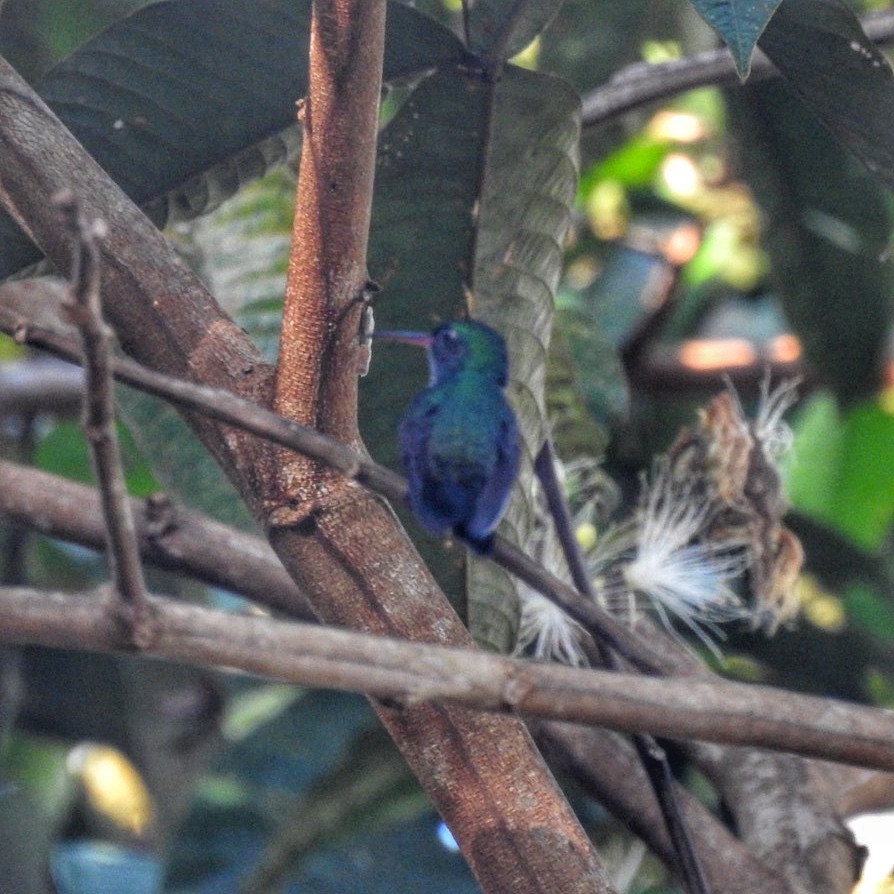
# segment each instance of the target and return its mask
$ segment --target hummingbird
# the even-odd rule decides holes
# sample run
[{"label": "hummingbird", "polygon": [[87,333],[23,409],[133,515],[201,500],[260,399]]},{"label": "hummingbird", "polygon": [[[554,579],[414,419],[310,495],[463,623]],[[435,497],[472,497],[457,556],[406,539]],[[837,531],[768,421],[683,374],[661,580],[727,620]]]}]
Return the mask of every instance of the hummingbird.
[{"label": "hummingbird", "polygon": [[508,381],[508,355],[503,337],[490,327],[472,319],[443,324],[430,333],[395,331],[376,333],[377,338],[425,347],[428,352],[430,384],[415,396],[399,426],[399,447],[408,480],[410,508],[425,528],[438,535],[450,531],[479,554],[488,554],[492,548],[493,532],[504,513],[518,470],[521,448],[517,421],[502,392]]}]

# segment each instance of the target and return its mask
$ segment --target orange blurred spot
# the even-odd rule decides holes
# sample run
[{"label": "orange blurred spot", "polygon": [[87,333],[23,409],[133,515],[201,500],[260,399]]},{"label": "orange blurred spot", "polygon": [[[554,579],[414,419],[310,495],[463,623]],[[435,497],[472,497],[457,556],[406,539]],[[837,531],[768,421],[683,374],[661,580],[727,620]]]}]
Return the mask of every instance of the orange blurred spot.
[{"label": "orange blurred spot", "polygon": [[681,346],[679,352],[680,363],[692,369],[702,371],[751,365],[757,361],[757,353],[753,345],[745,339],[734,338],[724,339],[694,339],[684,342]]},{"label": "orange blurred spot", "polygon": [[686,224],[676,228],[666,239],[661,242],[660,249],[667,261],[675,266],[680,267],[689,262],[698,250],[701,240],[701,230],[696,224]]},{"label": "orange blurred spot", "polygon": [[789,333],[779,335],[772,339],[769,350],[769,357],[773,362],[784,363],[789,363],[797,361],[801,357],[802,351],[801,343],[797,336]]}]

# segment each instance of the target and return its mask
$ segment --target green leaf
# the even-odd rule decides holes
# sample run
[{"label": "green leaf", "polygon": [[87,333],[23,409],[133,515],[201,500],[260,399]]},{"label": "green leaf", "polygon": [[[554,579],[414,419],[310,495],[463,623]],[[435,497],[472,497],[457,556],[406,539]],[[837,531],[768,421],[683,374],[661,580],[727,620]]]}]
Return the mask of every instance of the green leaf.
[{"label": "green leaf", "polygon": [[[529,543],[536,511],[532,501],[532,463],[547,436],[545,401],[546,362],[556,295],[563,259],[563,243],[578,185],[579,161],[580,101],[568,84],[548,75],[512,68],[506,72],[495,93],[491,137],[487,154],[472,282],[475,315],[499,328],[505,335],[512,360],[509,393],[519,420],[525,445],[523,469],[500,530],[521,546]],[[472,557],[467,572],[469,626],[478,640],[505,651],[515,640],[516,584],[501,567]]]},{"label": "green leaf", "polygon": [[894,453],[894,416],[879,401],[865,402],[841,417],[834,402],[829,396],[817,396],[799,414],[795,430],[794,459],[788,482],[788,491],[794,506],[845,535],[858,546],[869,551],[878,549],[885,541],[894,519],[894,478],[890,458]]},{"label": "green leaf", "polygon": [[887,592],[883,595],[865,585],[854,584],[845,590],[844,596],[849,618],[869,633],[885,641],[889,646],[894,640],[894,615]]},{"label": "green leaf", "polygon": [[866,166],[872,174],[890,188],[894,188],[894,74],[886,58],[867,37],[854,13],[841,0],[785,0],[759,41],[760,46],[811,110]]},{"label": "green leaf", "polygon": [[470,5],[467,23],[470,50],[485,57],[503,60],[508,59],[523,49],[546,28],[562,6],[563,0],[478,0]]},{"label": "green leaf", "polygon": [[866,548],[875,549],[882,545],[894,517],[894,470],[890,461],[894,453],[894,415],[884,410],[876,401],[857,406],[846,418],[843,436],[842,461],[836,493],[836,525],[858,544]]},{"label": "green leaf", "polygon": [[[95,483],[91,459],[82,428],[79,424],[71,422],[59,422],[42,435],[35,458],[37,467],[69,479],[91,485]],[[157,483],[125,426],[119,426],[118,433],[128,492],[135,497],[144,497],[158,489]]]},{"label": "green leaf", "polygon": [[771,261],[771,281],[775,285],[789,321],[804,345],[806,357],[822,383],[830,385],[839,397],[850,403],[877,391],[894,289],[894,267],[883,262],[892,226],[892,212],[887,198],[864,168],[839,143],[830,138],[784,83],[777,81],[752,86],[728,95],[731,126],[738,134],[743,171],[763,211],[766,229],[762,240]]},{"label": "green leaf", "polygon": [[795,438],[792,460],[786,474],[786,490],[793,506],[814,518],[834,523],[836,501],[835,496],[843,451],[844,434],[837,404],[833,396],[827,393],[819,393],[799,408],[797,419],[793,427]]},{"label": "green leaf", "polygon": [[[306,93],[310,1],[306,0],[276,0],[247,6],[238,0],[161,0],[112,25],[54,68],[37,85],[38,92],[97,161],[136,203],[149,207],[156,222],[162,225],[173,210],[180,219],[209,210],[248,181],[296,154],[295,135],[281,135],[295,120],[295,102]],[[423,72],[466,53],[461,43],[447,28],[402,3],[389,3],[384,77],[389,82],[419,77]],[[39,259],[39,253],[6,215],[0,215],[0,279]]]},{"label": "green leaf", "polygon": [[693,5],[700,14],[717,32],[727,44],[733,56],[739,76],[744,80],[749,74],[754,47],[780,4],[780,0],[692,0]]},{"label": "green leaf", "polygon": [[[472,286],[472,314],[497,327],[507,339],[511,361],[510,393],[526,442],[526,468],[501,530],[523,545],[533,520],[533,508],[522,494],[530,485],[532,456],[540,449],[545,431],[544,378],[554,297],[562,262],[562,239],[568,225],[577,182],[578,96],[563,82],[549,76],[509,67],[497,85],[460,71],[440,70],[420,85],[381,136],[369,264],[371,275],[385,287],[376,308],[378,326],[429,329],[436,320],[454,318],[465,308],[464,286]],[[413,396],[427,381],[425,357],[398,346],[377,344],[371,374],[362,382],[362,435],[377,457],[396,463],[396,424]],[[515,583],[506,575],[472,559],[467,584],[470,626],[481,641],[504,650],[513,645],[517,611]],[[436,565],[441,583],[457,570],[439,549],[425,553]]]}]

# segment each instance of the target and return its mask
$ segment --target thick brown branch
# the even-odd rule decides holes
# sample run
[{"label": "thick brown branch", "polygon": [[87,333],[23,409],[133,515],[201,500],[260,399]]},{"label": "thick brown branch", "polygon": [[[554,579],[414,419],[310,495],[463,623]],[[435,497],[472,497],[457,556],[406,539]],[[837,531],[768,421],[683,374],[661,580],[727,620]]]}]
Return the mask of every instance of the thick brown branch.
[{"label": "thick brown branch", "polygon": [[[614,732],[554,721],[539,721],[533,724],[533,731],[550,761],[572,776],[588,794],[602,804],[668,864],[673,860],[672,844],[660,817],[659,809],[632,747]],[[682,787],[678,790],[686,823],[702,862],[711,891],[726,894],[814,894],[791,885],[783,876],[761,861],[696,799]]]},{"label": "thick brown branch", "polygon": [[[304,129],[277,372],[275,408],[283,415],[346,442],[357,442],[357,378],[355,360],[361,296],[367,281],[366,252],[371,211],[384,45],[385,0],[316,0],[312,11],[308,94],[299,113]],[[319,499],[333,500],[329,488],[340,489],[344,482],[332,481],[331,471],[290,454],[283,458],[282,479],[286,500],[300,499],[299,513],[306,514]],[[278,510],[277,523],[283,522],[282,508]]]},{"label": "thick brown branch", "polygon": [[[158,567],[188,575],[208,584],[230,590],[271,609],[288,612],[294,618],[309,621],[314,618],[312,609],[286,572],[266,541],[241,532],[171,502],[160,494],[144,500],[130,500],[142,559]],[[6,520],[36,529],[49,536],[98,550],[105,549],[105,529],[98,495],[95,490],[64,478],[0,459],[0,513]]]},{"label": "thick brown branch", "polygon": [[[757,686],[720,681],[672,680],[530,662],[463,649],[441,647],[253,616],[234,615],[160,599],[153,600],[159,619],[159,636],[142,654],[207,665],[226,666],[277,679],[312,686],[361,691],[399,706],[425,701],[446,701],[486,711],[505,712],[603,726],[622,731],[645,731],[670,738],[695,739],[779,749],[886,770],[894,770],[894,717],[874,709]],[[103,616],[102,600],[86,596],[12,588],[0,590],[0,629],[5,640],[102,651],[131,649],[129,640]]]}]

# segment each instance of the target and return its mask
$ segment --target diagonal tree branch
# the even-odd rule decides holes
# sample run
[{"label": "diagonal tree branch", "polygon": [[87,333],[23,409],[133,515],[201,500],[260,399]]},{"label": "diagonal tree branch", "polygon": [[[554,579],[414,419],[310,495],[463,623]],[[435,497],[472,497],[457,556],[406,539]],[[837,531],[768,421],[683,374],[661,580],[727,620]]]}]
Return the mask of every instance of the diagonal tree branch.
[{"label": "diagonal tree branch", "polygon": [[[144,500],[131,499],[131,504],[142,560],[157,567],[188,575],[210,585],[227,589],[275,611],[286,611],[297,620],[313,621],[313,611],[266,541],[242,532],[172,502],[162,495],[153,495]],[[98,494],[94,489],[59,476],[0,459],[0,514],[5,520],[35,529],[50,537],[75,543],[99,551],[106,547],[106,532]]]}]

